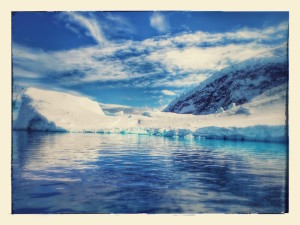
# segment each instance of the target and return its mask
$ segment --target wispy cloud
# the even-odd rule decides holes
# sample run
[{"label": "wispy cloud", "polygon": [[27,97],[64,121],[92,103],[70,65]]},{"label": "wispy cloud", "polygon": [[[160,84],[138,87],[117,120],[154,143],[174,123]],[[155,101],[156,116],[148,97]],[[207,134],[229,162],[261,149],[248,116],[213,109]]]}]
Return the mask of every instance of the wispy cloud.
[{"label": "wispy cloud", "polygon": [[[274,43],[287,42],[288,23],[284,22],[275,26],[258,29],[252,29],[244,28],[225,33],[210,33],[200,32],[178,34],[174,36],[166,35],[141,41],[134,41],[128,40],[116,43],[108,42],[102,32],[101,26],[92,15],[82,15],[78,13],[68,13],[68,21],[81,24],[83,28],[87,30],[97,42],[103,44],[87,47],[81,47],[76,49],[64,51],[45,51],[28,47],[13,43],[13,56],[14,76],[31,79],[50,79],[59,85],[68,86],[89,83],[109,82],[109,85],[144,87],[161,87],[167,92],[170,87],[183,88],[196,85],[214,73],[230,65],[255,57],[264,57],[263,52],[269,50]],[[120,17],[109,18],[117,22],[124,21]],[[161,93],[165,95],[171,92]]]},{"label": "wispy cloud", "polygon": [[120,15],[113,14],[108,12],[98,14],[97,13],[98,17],[92,13],[70,12],[62,12],[56,16],[57,19],[63,21],[66,28],[73,32],[79,37],[85,35],[93,38],[98,44],[102,45],[102,46],[110,42],[108,40],[112,37],[128,36],[128,34],[134,34],[136,31],[133,25],[125,18]]},{"label": "wispy cloud", "polygon": [[154,12],[151,16],[150,19],[150,24],[152,27],[160,32],[164,32],[168,31],[170,27],[168,22],[164,15],[158,12]]},{"label": "wispy cloud", "polygon": [[[116,15],[111,13],[106,13],[105,12],[104,17],[106,21],[102,23],[101,24],[106,32],[111,33],[109,32],[115,33],[119,33],[132,34],[136,32],[136,31],[133,25],[125,18],[120,15]],[[113,30],[112,28],[113,26]]]},{"label": "wispy cloud", "polygon": [[65,12],[61,14],[64,15],[66,20],[68,21],[68,25],[67,25],[69,29],[78,34],[78,30],[69,24],[75,24],[74,23],[79,25],[88,31],[86,34],[91,36],[98,44],[103,44],[107,42],[100,25],[99,24],[95,17],[91,14],[90,13],[88,17],[81,14],[82,13],[74,12]]}]

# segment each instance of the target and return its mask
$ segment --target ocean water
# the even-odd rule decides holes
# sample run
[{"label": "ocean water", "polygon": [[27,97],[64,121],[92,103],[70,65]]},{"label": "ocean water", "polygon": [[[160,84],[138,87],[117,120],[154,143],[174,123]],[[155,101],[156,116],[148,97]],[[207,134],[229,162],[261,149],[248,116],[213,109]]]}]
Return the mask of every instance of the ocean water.
[{"label": "ocean water", "polygon": [[13,131],[12,166],[12,212],[16,214],[31,213],[125,213],[193,213],[284,213],[287,209],[287,144],[276,143],[246,142],[215,140],[169,138],[139,135],[101,134],[51,133],[18,131]]}]

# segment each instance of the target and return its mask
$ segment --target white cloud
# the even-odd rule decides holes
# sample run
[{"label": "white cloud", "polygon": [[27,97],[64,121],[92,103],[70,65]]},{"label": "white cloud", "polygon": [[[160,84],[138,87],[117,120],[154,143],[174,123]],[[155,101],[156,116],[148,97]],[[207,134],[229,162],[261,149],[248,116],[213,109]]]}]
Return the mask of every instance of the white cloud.
[{"label": "white cloud", "polygon": [[150,24],[152,27],[160,32],[165,32],[169,30],[169,25],[164,15],[158,12],[155,12],[151,15],[150,20]]},{"label": "white cloud", "polygon": [[[31,78],[35,75],[40,78],[51,78],[51,76],[64,85],[72,85],[82,83],[87,83],[97,81],[114,81],[127,80],[148,75],[140,73],[133,72],[131,68],[119,59],[114,56],[115,52],[125,47],[126,49],[126,45],[118,45],[108,44],[105,48],[100,46],[86,47],[71,50],[48,52],[42,50],[29,48],[13,43],[13,57],[15,76]],[[26,68],[26,73],[24,73],[22,68]],[[65,77],[66,73],[71,75]],[[142,58],[136,61],[141,62]]]},{"label": "white cloud", "polygon": [[173,96],[177,94],[176,93],[172,91],[168,90],[162,90],[161,92],[165,95],[169,96]]},{"label": "white cloud", "polygon": [[[175,36],[165,35],[158,38],[152,38],[141,41],[125,41],[118,43],[107,42],[101,46],[97,45],[88,47],[81,47],[73,50],[55,51],[45,51],[38,49],[33,49],[13,43],[13,60],[14,76],[19,77],[25,77],[29,79],[48,78],[54,80],[57,84],[68,85],[96,82],[103,82],[107,81],[116,82],[124,82],[117,85],[129,85],[139,87],[171,87],[182,88],[198,84],[212,74],[221,69],[230,65],[255,57],[265,57],[264,52],[270,50],[272,45],[267,42],[270,40],[279,40],[286,43],[287,33],[287,23],[282,23],[277,26],[267,27],[255,30],[244,28],[232,32],[224,33],[208,33],[200,32],[179,34]],[[92,17],[88,19],[77,13],[71,13],[73,20],[79,21],[86,27],[90,27],[91,33],[100,41],[105,40],[101,32],[97,31],[98,26],[88,25],[93,21]],[[204,45],[209,42],[212,45]]]},{"label": "white cloud", "polygon": [[[91,14],[89,18],[88,18],[77,12],[65,12],[62,14],[66,16],[69,23],[73,23],[77,24],[81,26],[87,30],[89,35],[99,44],[103,44],[107,42],[107,41],[102,31],[101,27],[97,21]],[[68,25],[71,30],[75,32],[73,27],[72,27],[69,25]]]},{"label": "white cloud", "polygon": [[183,70],[187,72],[194,72],[198,70],[219,70],[230,65],[243,61],[258,55],[263,52],[267,51],[269,47],[257,44],[231,44],[226,46],[202,47],[188,47],[184,49],[169,48],[155,51],[151,53],[148,57],[149,60],[155,62],[162,62],[167,67],[169,71],[174,73],[179,70]]},{"label": "white cloud", "polygon": [[169,39],[172,43],[183,44],[187,46],[193,46],[196,44],[200,45],[204,43],[207,44],[224,44],[225,42],[236,41],[253,41],[257,42],[266,41],[270,41],[286,37],[288,30],[288,22],[284,21],[276,26],[272,26],[259,29],[242,28],[234,31],[221,33],[210,33],[206,32],[198,31],[194,33],[186,33],[174,36]]},{"label": "white cloud", "polygon": [[[135,29],[133,25],[125,18],[121,16],[112,13],[106,12],[101,13],[101,19],[96,17],[96,15],[92,13],[68,12],[63,12],[57,15],[57,20],[62,20],[64,23],[66,28],[73,32],[79,37],[81,37],[81,35],[85,35],[91,37],[99,44],[103,46],[109,42],[109,36],[114,35],[126,34],[126,35],[135,33]],[[85,32],[80,31],[79,27],[85,29]]]}]

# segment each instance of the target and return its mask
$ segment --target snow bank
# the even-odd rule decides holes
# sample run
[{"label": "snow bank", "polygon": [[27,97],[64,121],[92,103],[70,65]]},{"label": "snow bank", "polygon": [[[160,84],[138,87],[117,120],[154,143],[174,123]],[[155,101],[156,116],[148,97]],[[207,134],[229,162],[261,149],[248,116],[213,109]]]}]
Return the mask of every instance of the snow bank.
[{"label": "snow bank", "polygon": [[75,96],[61,92],[37,89],[38,88],[28,88],[22,96],[22,102],[17,120],[14,124],[15,129],[41,130],[50,131],[54,131],[79,130],[86,125],[91,124],[105,116],[98,103],[87,98]]}]

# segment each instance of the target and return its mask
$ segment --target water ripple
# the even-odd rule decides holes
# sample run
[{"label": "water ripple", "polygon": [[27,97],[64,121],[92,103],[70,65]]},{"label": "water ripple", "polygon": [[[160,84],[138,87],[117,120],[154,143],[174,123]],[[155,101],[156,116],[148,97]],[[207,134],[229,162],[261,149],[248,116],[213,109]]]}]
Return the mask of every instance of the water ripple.
[{"label": "water ripple", "polygon": [[30,133],[17,131],[13,133],[13,159],[12,163],[13,171],[12,181],[13,189],[13,213],[20,213],[280,213],[286,211],[286,144],[250,142],[240,142],[217,140],[190,140],[179,138],[171,138],[131,135],[97,134],[42,133],[36,132]]}]

